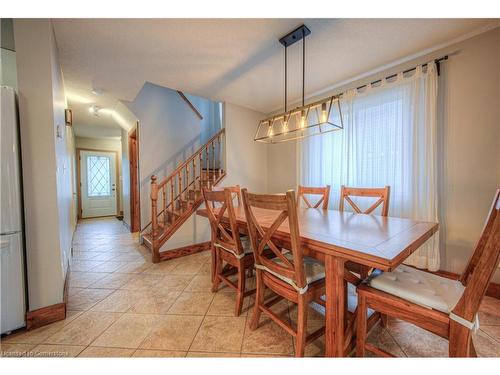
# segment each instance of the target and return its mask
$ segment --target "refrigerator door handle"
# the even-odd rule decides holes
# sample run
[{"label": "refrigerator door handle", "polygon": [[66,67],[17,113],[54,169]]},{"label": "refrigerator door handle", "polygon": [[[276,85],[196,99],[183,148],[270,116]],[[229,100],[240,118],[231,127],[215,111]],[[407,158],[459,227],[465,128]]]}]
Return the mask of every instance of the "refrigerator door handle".
[{"label": "refrigerator door handle", "polygon": [[0,233],[0,236],[4,236],[16,234],[21,232],[17,231],[7,231],[9,232],[4,232]]}]

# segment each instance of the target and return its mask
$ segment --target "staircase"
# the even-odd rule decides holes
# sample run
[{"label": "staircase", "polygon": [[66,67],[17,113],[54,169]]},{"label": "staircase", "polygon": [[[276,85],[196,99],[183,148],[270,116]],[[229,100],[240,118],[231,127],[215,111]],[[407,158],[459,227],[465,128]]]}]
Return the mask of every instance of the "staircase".
[{"label": "staircase", "polygon": [[152,251],[152,259],[154,263],[170,258],[170,252],[159,252],[162,246],[200,206],[203,200],[201,192],[203,187],[210,189],[221,181],[226,174],[225,169],[225,129],[222,129],[179,166],[167,177],[158,183],[156,175],[151,177],[151,221],[141,233],[144,244]]}]

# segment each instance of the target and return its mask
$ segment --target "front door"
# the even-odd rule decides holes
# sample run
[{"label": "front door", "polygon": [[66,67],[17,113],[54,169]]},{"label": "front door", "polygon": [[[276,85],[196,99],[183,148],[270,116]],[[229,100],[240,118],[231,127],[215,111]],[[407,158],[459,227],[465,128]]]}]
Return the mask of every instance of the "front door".
[{"label": "front door", "polygon": [[116,215],[117,211],[116,186],[116,155],[114,152],[86,151],[81,150],[80,155],[81,193],[81,217],[86,218],[104,216]]}]

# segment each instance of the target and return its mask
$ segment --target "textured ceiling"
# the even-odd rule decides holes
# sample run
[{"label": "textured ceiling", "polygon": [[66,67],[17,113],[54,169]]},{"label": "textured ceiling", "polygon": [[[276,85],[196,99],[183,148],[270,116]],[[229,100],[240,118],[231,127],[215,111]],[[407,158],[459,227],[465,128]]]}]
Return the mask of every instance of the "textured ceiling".
[{"label": "textured ceiling", "polygon": [[[70,108],[74,108],[74,122],[93,125],[116,126],[110,115],[104,113],[99,117],[92,116],[88,110],[89,105],[96,104],[103,108],[114,108],[118,100],[132,100],[146,81],[216,100],[227,101],[266,113],[276,110],[283,105],[283,47],[278,43],[279,38],[304,22],[312,31],[306,42],[306,97],[334,84],[486,27],[494,21],[486,19],[234,19],[196,19],[129,20],[111,19],[55,19],[53,21]],[[301,59],[302,47],[299,43],[289,48],[289,101],[297,100],[301,94]],[[92,87],[104,90],[100,96],[91,93]]]}]

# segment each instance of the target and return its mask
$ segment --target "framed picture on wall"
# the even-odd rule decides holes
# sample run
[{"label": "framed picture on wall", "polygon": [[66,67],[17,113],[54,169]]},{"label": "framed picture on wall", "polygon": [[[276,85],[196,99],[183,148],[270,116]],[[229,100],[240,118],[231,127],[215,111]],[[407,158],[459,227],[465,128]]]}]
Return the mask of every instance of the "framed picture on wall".
[{"label": "framed picture on wall", "polygon": [[72,126],[72,110],[70,109],[65,109],[65,122],[67,126]]}]

